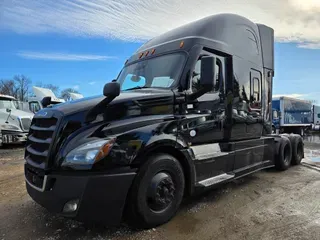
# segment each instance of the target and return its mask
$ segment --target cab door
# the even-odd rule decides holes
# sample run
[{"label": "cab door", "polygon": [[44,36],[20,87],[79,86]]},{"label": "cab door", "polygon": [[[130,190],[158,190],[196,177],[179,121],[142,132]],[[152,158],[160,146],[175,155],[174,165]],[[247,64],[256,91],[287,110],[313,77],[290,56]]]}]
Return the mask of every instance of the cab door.
[{"label": "cab door", "polygon": [[212,90],[192,101],[187,102],[185,119],[181,121],[180,130],[179,135],[183,137],[189,144],[195,156],[195,166],[198,181],[205,181],[210,178],[217,176],[220,176],[232,171],[234,155],[227,153],[226,145],[222,142],[224,138],[225,124],[226,117],[225,110],[225,91],[226,65],[226,58],[207,51],[202,51],[191,73],[191,86],[192,92],[196,92],[200,88],[201,65],[201,59],[205,56],[216,56],[216,83]]}]

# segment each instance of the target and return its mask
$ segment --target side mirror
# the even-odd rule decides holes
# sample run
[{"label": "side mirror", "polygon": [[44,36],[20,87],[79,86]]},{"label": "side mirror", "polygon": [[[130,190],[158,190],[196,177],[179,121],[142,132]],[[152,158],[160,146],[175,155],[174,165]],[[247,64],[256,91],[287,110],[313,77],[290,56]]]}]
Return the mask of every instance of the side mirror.
[{"label": "side mirror", "polygon": [[11,109],[7,108],[6,107],[6,112],[9,113],[11,112]]},{"label": "side mirror", "polygon": [[45,109],[48,105],[52,104],[51,103],[51,97],[49,96],[45,97],[44,97],[41,102],[41,103]]},{"label": "side mirror", "polygon": [[105,85],[103,91],[103,95],[109,98],[114,98],[120,95],[120,84],[114,80],[113,81],[106,84]]},{"label": "side mirror", "polygon": [[105,98],[100,102],[89,110],[86,115],[85,120],[86,124],[88,122],[94,121],[96,118],[96,116],[104,111],[106,105],[110,103],[113,99],[120,95],[120,84],[116,80],[112,80],[112,81],[104,85],[103,94],[106,98]]},{"label": "side mirror", "polygon": [[208,92],[212,90],[216,83],[216,57],[210,56],[205,56],[201,58],[201,67],[200,84],[202,88],[203,88],[205,92]]}]

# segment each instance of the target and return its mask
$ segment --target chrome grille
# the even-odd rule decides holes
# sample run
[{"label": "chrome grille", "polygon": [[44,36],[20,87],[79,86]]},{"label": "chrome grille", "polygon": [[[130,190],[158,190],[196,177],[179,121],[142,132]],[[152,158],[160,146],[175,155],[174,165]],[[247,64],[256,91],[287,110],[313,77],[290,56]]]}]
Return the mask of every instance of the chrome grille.
[{"label": "chrome grille", "polygon": [[33,118],[30,129],[27,143],[26,148],[26,153],[25,155],[27,162],[32,162],[42,166],[43,168],[46,164],[49,153],[49,151],[52,141],[53,135],[58,123],[58,119],[54,117],[49,118]]},{"label": "chrome grille", "polygon": [[29,118],[20,118],[21,125],[23,130],[25,131],[29,131],[29,130],[31,123],[32,120]]}]

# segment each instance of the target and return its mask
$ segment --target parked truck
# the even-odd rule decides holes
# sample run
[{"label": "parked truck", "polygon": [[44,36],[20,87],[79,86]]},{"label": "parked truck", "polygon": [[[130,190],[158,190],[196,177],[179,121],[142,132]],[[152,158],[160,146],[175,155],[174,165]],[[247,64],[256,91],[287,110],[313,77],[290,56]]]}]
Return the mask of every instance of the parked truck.
[{"label": "parked truck", "polygon": [[304,155],[302,137],[296,134],[284,135],[272,135],[272,84],[274,73],[274,30],[262,24],[256,24],[241,16],[230,14],[220,14],[201,19],[170,31],[152,39],[141,46],[126,62],[118,77],[104,86],[103,96],[85,98],[57,105],[38,111],[32,122],[25,151],[25,175],[27,192],[35,201],[50,211],[85,222],[101,222],[107,225],[117,225],[123,220],[135,227],[150,228],[167,222],[175,215],[183,198],[211,188],[265,168],[275,167],[280,170],[286,170],[292,165],[299,164]]},{"label": "parked truck", "polygon": [[29,109],[34,113],[38,112],[39,110],[44,108],[50,105],[57,104],[65,102],[65,100],[64,99],[60,99],[53,93],[51,89],[43,88],[34,86],[32,87],[33,91],[33,96],[29,97],[28,101],[29,105]]},{"label": "parked truck", "polygon": [[27,136],[33,115],[35,115],[30,112],[28,112],[17,109],[17,101],[14,97],[0,94],[0,148],[3,144],[20,143],[25,143],[27,139]]},{"label": "parked truck", "polygon": [[[65,100],[57,97],[56,96],[52,91],[51,89],[33,86],[33,96],[28,99],[29,107],[30,111],[34,113],[38,112],[39,110],[47,107],[53,105],[65,102]],[[68,101],[76,100],[79,99],[83,98],[83,94],[69,92],[69,97]]]},{"label": "parked truck", "polygon": [[300,134],[302,137],[305,133],[305,132],[312,129],[313,118],[312,113],[312,104],[310,101],[292,98],[283,96],[278,98],[274,98],[272,102],[273,118],[273,131],[283,133],[293,133]]}]

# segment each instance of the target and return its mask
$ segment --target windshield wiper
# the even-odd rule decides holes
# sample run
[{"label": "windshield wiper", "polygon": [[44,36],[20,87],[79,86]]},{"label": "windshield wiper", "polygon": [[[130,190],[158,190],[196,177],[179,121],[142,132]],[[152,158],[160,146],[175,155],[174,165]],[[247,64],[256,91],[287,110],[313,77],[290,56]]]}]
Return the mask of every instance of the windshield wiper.
[{"label": "windshield wiper", "polygon": [[131,90],[138,89],[150,88],[151,87],[143,86],[138,86],[124,90],[125,91]]}]

